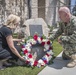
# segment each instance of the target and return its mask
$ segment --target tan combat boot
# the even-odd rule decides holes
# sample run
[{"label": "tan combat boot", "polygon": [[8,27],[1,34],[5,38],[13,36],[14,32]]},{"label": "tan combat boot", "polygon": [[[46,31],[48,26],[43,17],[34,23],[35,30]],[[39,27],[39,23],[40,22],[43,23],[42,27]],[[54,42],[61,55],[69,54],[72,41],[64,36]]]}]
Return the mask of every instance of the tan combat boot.
[{"label": "tan combat boot", "polygon": [[67,66],[69,68],[75,67],[76,65],[76,54],[73,54],[71,57],[71,62],[68,63]]}]

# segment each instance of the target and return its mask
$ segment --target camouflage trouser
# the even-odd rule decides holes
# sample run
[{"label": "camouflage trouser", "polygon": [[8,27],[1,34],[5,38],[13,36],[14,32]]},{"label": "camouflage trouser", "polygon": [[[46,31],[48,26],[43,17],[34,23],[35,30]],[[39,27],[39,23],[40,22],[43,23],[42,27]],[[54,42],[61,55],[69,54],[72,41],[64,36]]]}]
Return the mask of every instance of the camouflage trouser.
[{"label": "camouflage trouser", "polygon": [[66,43],[64,44],[63,45],[63,49],[64,47],[63,53],[69,57],[71,57],[71,55],[76,53],[76,44],[70,44]]}]

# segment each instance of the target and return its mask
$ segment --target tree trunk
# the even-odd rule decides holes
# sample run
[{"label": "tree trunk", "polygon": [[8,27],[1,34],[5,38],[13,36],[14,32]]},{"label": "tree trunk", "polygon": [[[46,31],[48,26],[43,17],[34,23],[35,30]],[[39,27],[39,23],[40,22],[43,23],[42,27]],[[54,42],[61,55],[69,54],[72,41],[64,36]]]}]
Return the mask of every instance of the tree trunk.
[{"label": "tree trunk", "polygon": [[0,24],[4,22],[5,22],[5,21],[9,14],[14,14],[20,16],[21,20],[21,23],[19,24],[23,25],[24,22],[28,16],[27,13],[27,7],[26,0],[0,0]]}]

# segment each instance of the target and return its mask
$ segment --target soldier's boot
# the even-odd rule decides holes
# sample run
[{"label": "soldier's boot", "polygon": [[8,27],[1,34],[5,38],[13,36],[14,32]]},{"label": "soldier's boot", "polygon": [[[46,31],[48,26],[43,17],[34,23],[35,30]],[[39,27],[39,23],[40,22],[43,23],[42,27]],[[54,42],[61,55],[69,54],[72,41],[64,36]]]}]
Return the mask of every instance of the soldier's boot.
[{"label": "soldier's boot", "polygon": [[67,65],[68,68],[71,68],[76,66],[76,54],[72,54],[74,55],[71,55],[71,60]]},{"label": "soldier's boot", "polygon": [[71,58],[64,53],[66,52],[63,52],[62,55],[62,59],[65,60],[70,60]]}]

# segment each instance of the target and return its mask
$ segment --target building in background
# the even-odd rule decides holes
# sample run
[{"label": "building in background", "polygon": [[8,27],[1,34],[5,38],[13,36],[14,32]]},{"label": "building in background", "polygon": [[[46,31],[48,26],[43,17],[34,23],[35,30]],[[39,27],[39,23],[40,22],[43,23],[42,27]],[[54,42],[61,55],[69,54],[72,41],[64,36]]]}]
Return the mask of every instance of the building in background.
[{"label": "building in background", "polygon": [[0,0],[0,23],[4,22],[6,19],[8,15],[12,13],[13,14],[19,15],[21,18],[21,25],[23,25],[24,21],[27,21],[25,20],[32,18],[30,19],[34,18],[32,19],[39,18],[43,18],[47,24],[48,25],[55,25],[56,22],[59,21],[58,14],[58,8],[59,10],[60,6],[64,6],[65,5],[69,7],[70,3],[70,0]]}]

